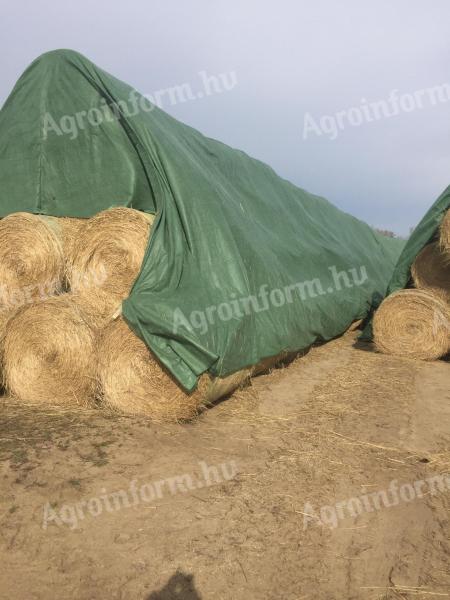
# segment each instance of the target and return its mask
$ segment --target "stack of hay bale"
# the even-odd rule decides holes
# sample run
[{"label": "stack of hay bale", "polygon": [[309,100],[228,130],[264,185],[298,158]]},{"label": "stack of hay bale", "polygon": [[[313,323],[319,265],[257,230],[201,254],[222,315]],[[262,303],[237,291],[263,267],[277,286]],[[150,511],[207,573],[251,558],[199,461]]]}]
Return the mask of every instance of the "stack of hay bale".
[{"label": "stack of hay bale", "polygon": [[0,220],[0,369],[2,386],[11,397],[26,404],[72,407],[107,407],[121,413],[147,416],[154,421],[181,421],[193,418],[202,407],[232,392],[252,376],[265,372],[297,353],[282,353],[224,378],[201,375],[196,391],[188,395],[140,339],[134,334],[120,315],[122,301],[127,298],[141,268],[154,216],[129,208],[119,207],[106,210],[88,219],[46,217],[27,213],[14,213]]},{"label": "stack of hay bale", "polygon": [[127,297],[139,272],[147,245],[153,216],[128,208],[119,207],[104,211],[89,219],[43,217],[26,213],[11,214],[0,221],[0,342],[3,386],[8,394],[22,403],[41,405],[47,404],[76,407],[102,405],[130,414],[144,414],[156,421],[178,421],[193,417],[206,399],[210,384],[209,376],[203,376],[195,393],[187,394],[156,359],[141,340],[133,334],[120,315],[121,302]]},{"label": "stack of hay bale", "polygon": [[444,357],[450,352],[450,210],[443,219],[439,232],[439,239],[425,246],[416,258],[411,268],[411,275],[415,288],[397,291],[386,298],[374,316],[374,337],[377,348],[382,352],[424,360],[433,360]]}]

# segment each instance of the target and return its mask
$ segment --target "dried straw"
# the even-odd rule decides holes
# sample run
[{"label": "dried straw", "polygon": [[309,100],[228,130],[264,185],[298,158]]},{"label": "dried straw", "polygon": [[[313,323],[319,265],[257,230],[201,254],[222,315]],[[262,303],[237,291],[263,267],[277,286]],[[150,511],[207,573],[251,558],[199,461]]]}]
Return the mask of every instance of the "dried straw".
[{"label": "dried straw", "polygon": [[102,307],[106,302],[113,313],[129,293],[132,286],[139,273],[146,248],[153,216],[126,207],[117,207],[99,213],[87,221],[77,236],[71,250],[72,254],[68,278],[72,289],[82,295],[96,307],[99,301]]},{"label": "dried straw", "polygon": [[212,404],[216,402],[220,399],[231,394],[237,389],[242,387],[249,382],[253,372],[253,368],[242,369],[225,377],[216,377],[210,380],[210,385],[205,396],[205,404]]},{"label": "dried straw", "polygon": [[5,330],[3,350],[3,373],[6,390],[14,397],[25,403],[62,405],[67,406],[86,406],[90,404],[95,393],[96,354],[95,350],[96,330],[94,320],[84,311],[75,298],[68,294],[65,294],[22,307],[8,322]]},{"label": "dried straw", "polygon": [[121,316],[107,326],[100,337],[98,348],[98,371],[101,399],[103,404],[121,413],[146,416],[156,422],[178,422],[193,418],[204,404],[210,384],[209,376],[205,375],[201,377],[197,389],[190,394],[180,387],[169,372],[157,360],[142,341],[132,332]]},{"label": "dried straw", "polygon": [[450,260],[450,210],[448,210],[441,224],[440,229],[440,246],[443,252],[447,254],[447,259]]},{"label": "dried straw", "polygon": [[374,337],[377,348],[384,353],[425,360],[434,360],[444,356],[450,351],[450,309],[448,304],[440,297],[429,291],[408,289],[396,292],[385,299],[375,314],[373,324]]},{"label": "dried straw", "polygon": [[64,275],[64,263],[61,238],[58,232],[58,228],[51,225],[50,221],[29,213],[14,213],[0,220],[0,274],[1,294],[0,303],[3,307],[12,308],[53,295],[61,289]]},{"label": "dried straw", "polygon": [[69,217],[58,218],[58,224],[61,230],[62,236],[62,241],[66,272],[66,277],[68,280],[71,265],[72,265],[74,257],[74,249],[78,239],[88,219],[84,219]]},{"label": "dried straw", "polygon": [[278,366],[280,364],[286,361],[292,360],[297,353],[284,351],[277,355],[263,359],[257,364],[252,368],[252,376],[256,376],[268,373]]},{"label": "dried straw", "polygon": [[115,318],[120,312],[120,305],[112,301],[111,296],[106,293],[100,288],[93,287],[89,294],[71,293],[72,297],[77,304],[83,311],[87,320],[97,329],[103,328]]},{"label": "dried straw", "polygon": [[424,247],[417,256],[411,268],[412,277],[416,288],[423,289],[436,292],[441,295],[444,294],[450,299],[450,261],[447,260],[445,254],[441,251],[438,243],[431,243]]},{"label": "dried straw", "polygon": [[0,391],[3,387],[3,378],[1,375],[3,368],[3,358],[4,338],[7,324],[9,320],[15,312],[14,310],[0,309]]}]

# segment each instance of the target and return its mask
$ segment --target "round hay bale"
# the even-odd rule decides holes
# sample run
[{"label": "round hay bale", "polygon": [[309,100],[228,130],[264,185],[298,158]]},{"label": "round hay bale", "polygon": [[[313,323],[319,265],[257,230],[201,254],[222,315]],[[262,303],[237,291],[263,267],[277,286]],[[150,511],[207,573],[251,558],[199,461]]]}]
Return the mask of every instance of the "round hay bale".
[{"label": "round hay bale", "polygon": [[72,249],[73,256],[70,263],[69,278],[71,289],[85,296],[95,308],[100,296],[95,291],[101,289],[100,304],[104,304],[105,296],[109,298],[111,307],[119,305],[128,296],[132,286],[139,273],[147,245],[151,225],[154,217],[133,209],[122,207],[117,207],[102,212],[89,219],[78,234]]},{"label": "round hay bale", "polygon": [[47,404],[69,406],[88,406],[94,397],[96,386],[96,331],[91,320],[70,294],[64,294],[20,308],[8,322],[5,330],[3,348],[3,373],[5,386],[9,394],[22,402],[34,404]]},{"label": "round hay bale", "polygon": [[447,260],[450,260],[450,210],[448,210],[442,221],[440,228],[440,246],[442,250],[447,256]]},{"label": "round hay bale", "polygon": [[376,347],[384,353],[424,360],[434,360],[445,356],[450,350],[450,310],[449,305],[433,293],[425,290],[405,289],[394,293],[386,298],[375,313],[373,324],[373,330]]},{"label": "round hay bale", "polygon": [[210,384],[210,377],[204,374],[200,379],[197,389],[190,394],[183,389],[147,348],[144,342],[133,333],[124,320],[120,317],[108,325],[100,336],[98,347],[98,374],[103,404],[121,413],[135,415],[144,415],[156,422],[176,422],[188,420],[196,416],[200,408],[204,405]]},{"label": "round hay bale", "polygon": [[64,262],[61,239],[56,228],[50,225],[49,221],[36,215],[25,213],[14,213],[0,220],[0,304],[7,308],[16,308],[25,304],[45,298],[59,292],[62,288],[64,272]]},{"label": "round hay bale", "polygon": [[450,298],[450,261],[447,260],[445,254],[441,251],[438,243],[432,243],[425,246],[417,256],[411,268],[411,274],[416,288],[440,292],[445,294]]}]

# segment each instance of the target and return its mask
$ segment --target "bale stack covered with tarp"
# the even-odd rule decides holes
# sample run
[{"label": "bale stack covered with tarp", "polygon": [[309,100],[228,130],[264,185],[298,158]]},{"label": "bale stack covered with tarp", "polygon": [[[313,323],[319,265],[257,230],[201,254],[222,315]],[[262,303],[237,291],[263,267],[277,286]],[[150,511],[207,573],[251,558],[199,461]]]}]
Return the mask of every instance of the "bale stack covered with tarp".
[{"label": "bale stack covered with tarp", "polygon": [[0,221],[0,234],[8,261],[4,261],[2,278],[5,284],[0,324],[3,376],[3,382],[7,392],[21,402],[38,405],[50,404],[68,407],[85,407],[99,405],[127,414],[144,414],[159,422],[191,419],[207,403],[234,389],[251,374],[248,369],[224,380],[203,375],[194,393],[187,393],[119,316],[122,301],[127,297],[140,270],[154,216],[125,207],[106,210],[88,219],[42,217],[27,213],[13,214]]},{"label": "bale stack covered with tarp", "polygon": [[375,314],[373,324],[374,339],[378,349],[385,353],[425,360],[433,360],[447,356],[450,350],[450,193],[449,187],[437,200],[414,231],[398,261],[389,289],[390,294],[383,302]]},{"label": "bale stack covered with tarp", "polygon": [[[61,398],[83,405],[82,394],[118,409],[168,419],[192,415],[201,404],[231,391],[261,365],[344,333],[354,321],[364,318],[384,295],[403,243],[376,234],[370,227],[328,203],[280,178],[266,165],[203,135],[168,116],[139,94],[73,51],[56,51],[39,57],[24,73],[0,112],[0,218],[19,212],[46,223],[42,254],[52,242],[55,261],[29,267],[33,273],[45,268],[56,281],[51,298],[38,306],[33,302],[8,321],[4,355],[12,357],[6,368],[7,381],[16,381],[43,368],[37,357],[26,358],[30,366],[19,375],[13,370],[18,354],[26,351],[21,338],[31,323],[44,323],[27,346],[39,347],[38,340],[57,327],[59,334],[44,342],[49,372],[65,373],[61,381],[78,381],[80,388],[65,383]],[[88,348],[78,371],[72,364],[81,348]],[[86,292],[86,283],[101,276],[104,268],[105,279]],[[137,212],[129,219],[120,207],[133,207]],[[149,215],[154,215],[150,237],[146,237]],[[17,395],[30,396],[31,385],[26,393],[11,385]],[[65,344],[66,336],[76,329],[80,332]],[[53,316],[43,315],[45,305]]]},{"label": "bale stack covered with tarp", "polygon": [[[115,316],[139,272],[148,240],[152,216],[129,208],[120,207],[104,211],[89,219],[43,218],[33,215],[13,214],[0,221],[0,237],[15,259],[11,264],[4,262],[5,299],[1,341],[4,386],[11,395],[26,403],[87,406],[92,404],[98,392],[97,353],[99,333]],[[37,248],[38,263],[33,248]]]}]

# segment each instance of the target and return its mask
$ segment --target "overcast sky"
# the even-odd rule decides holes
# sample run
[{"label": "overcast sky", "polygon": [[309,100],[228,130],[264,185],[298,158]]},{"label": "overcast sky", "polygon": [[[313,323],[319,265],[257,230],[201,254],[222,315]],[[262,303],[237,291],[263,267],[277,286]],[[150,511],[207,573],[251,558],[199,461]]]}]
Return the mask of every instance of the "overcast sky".
[{"label": "overcast sky", "polygon": [[[243,150],[271,165],[279,174],[311,192],[323,195],[336,205],[375,226],[406,234],[450,181],[450,97],[426,91],[450,82],[449,0],[381,0],[316,0],[312,1],[278,0],[128,0],[122,3],[103,0],[66,2],[45,0],[1,0],[0,47],[0,105],[4,101],[22,72],[37,55],[56,48],[72,48],[84,54],[98,65],[147,95],[188,82],[195,94],[204,89],[200,72],[212,75],[228,74],[231,89],[173,105],[169,96],[161,96],[162,107],[176,117],[210,136]],[[391,99],[391,118],[370,111],[371,102]],[[333,133],[340,112],[340,129]]]}]

